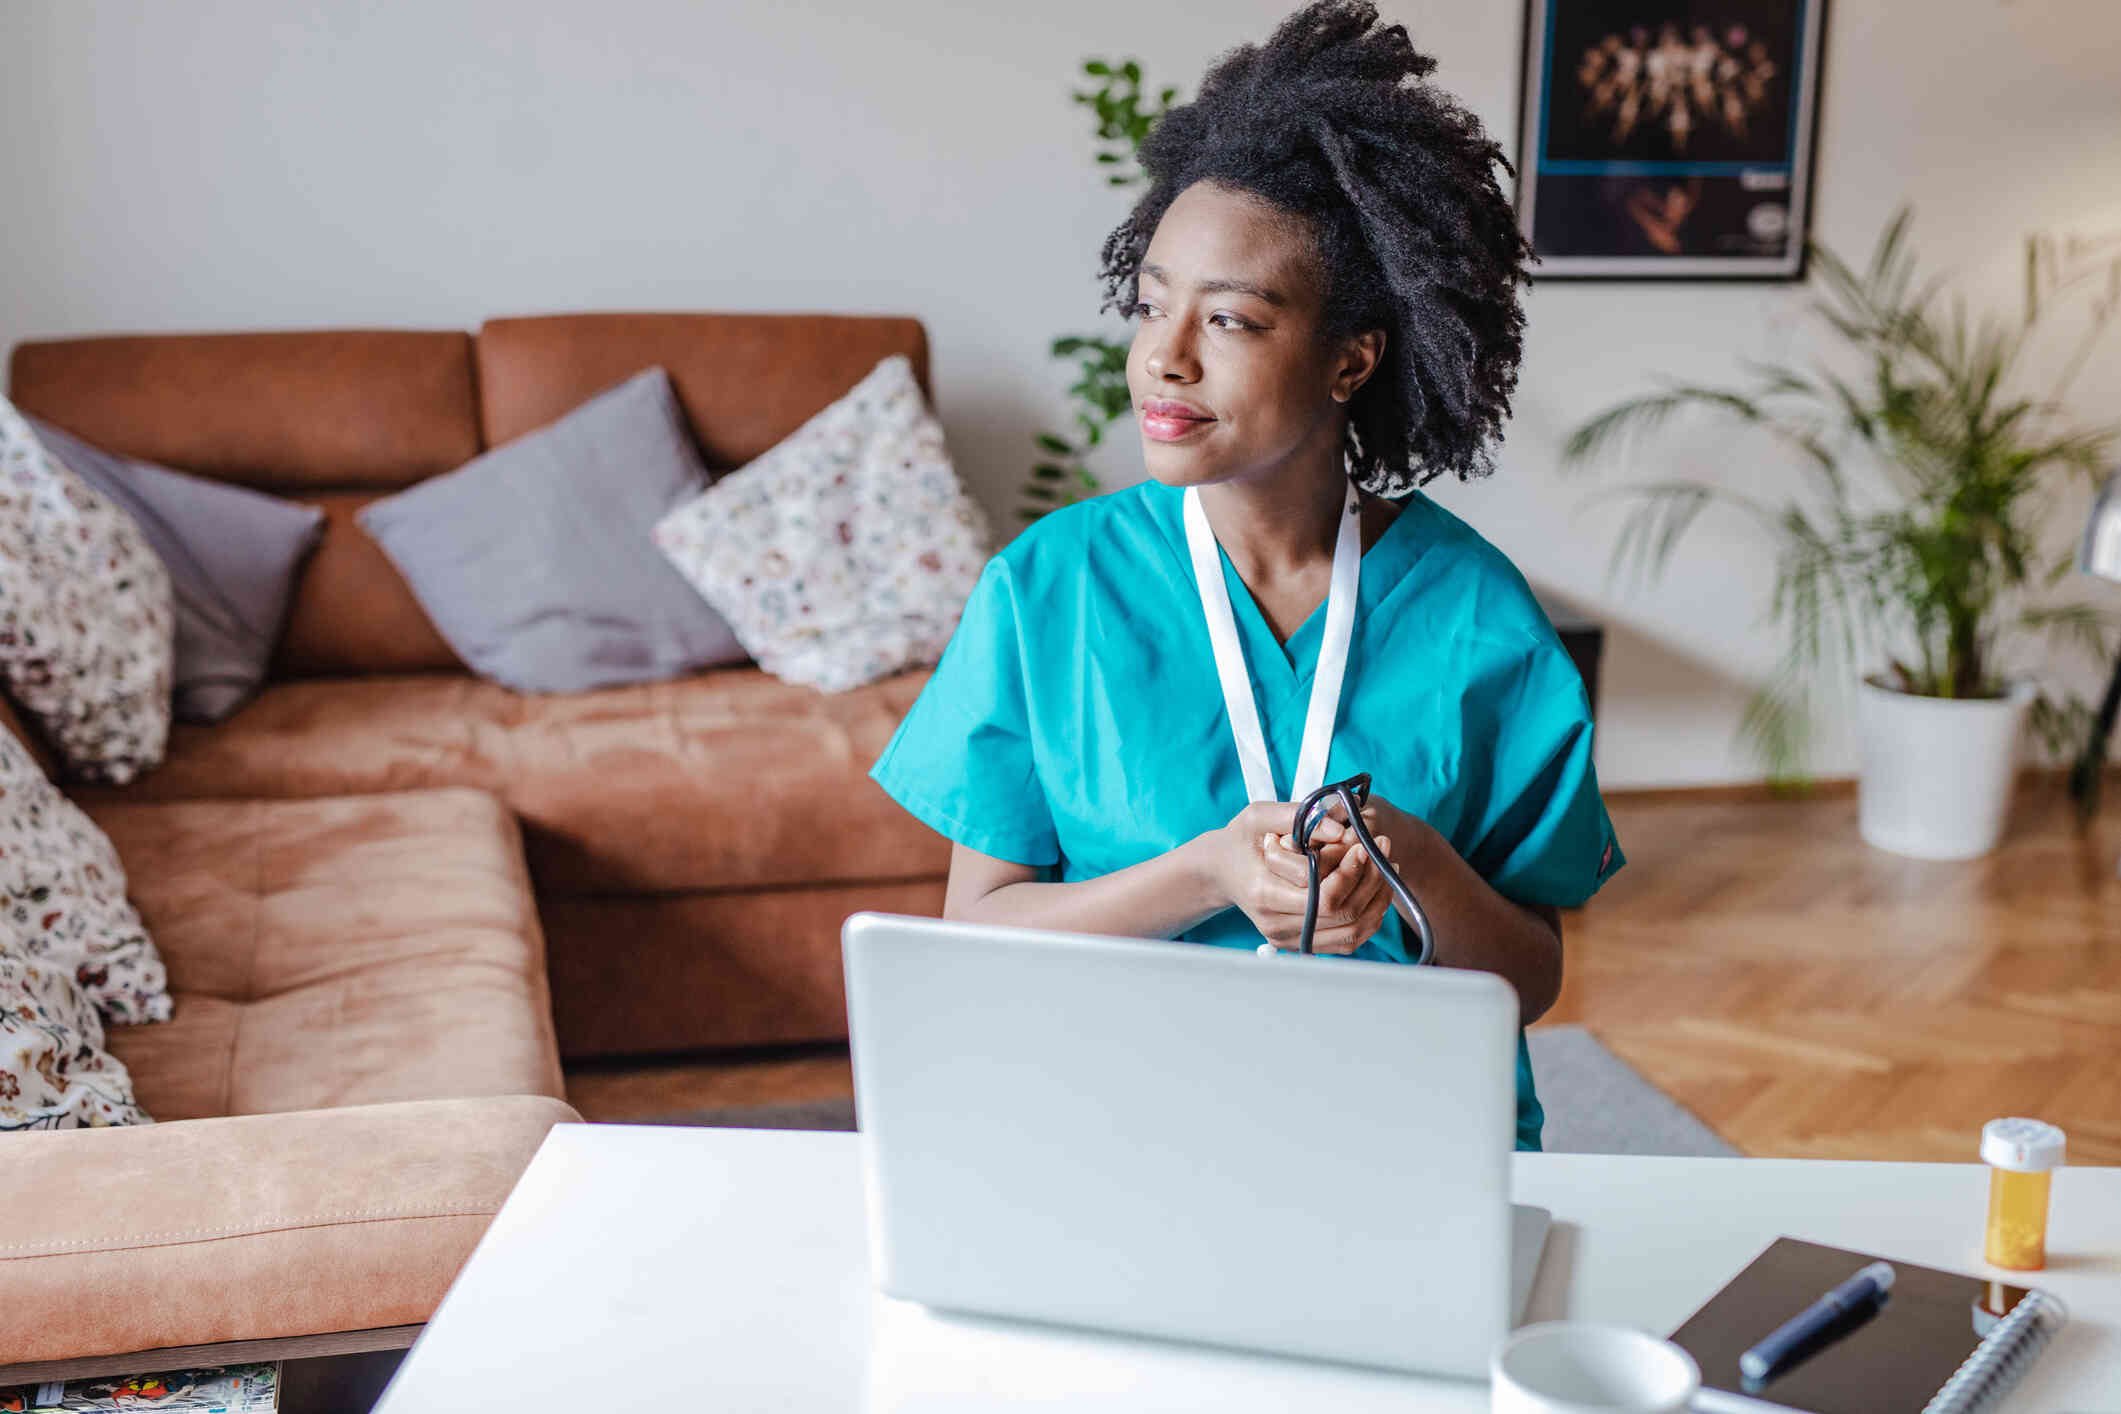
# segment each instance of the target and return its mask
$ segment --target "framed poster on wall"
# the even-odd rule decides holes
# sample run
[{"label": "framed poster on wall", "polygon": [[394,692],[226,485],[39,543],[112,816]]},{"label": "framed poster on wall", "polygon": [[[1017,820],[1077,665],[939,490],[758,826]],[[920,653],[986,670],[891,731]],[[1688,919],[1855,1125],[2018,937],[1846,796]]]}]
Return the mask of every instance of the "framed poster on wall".
[{"label": "framed poster on wall", "polygon": [[1824,30],[1824,0],[1528,0],[1521,59],[1517,211],[1521,228],[1540,256],[1533,278],[1803,279]]}]

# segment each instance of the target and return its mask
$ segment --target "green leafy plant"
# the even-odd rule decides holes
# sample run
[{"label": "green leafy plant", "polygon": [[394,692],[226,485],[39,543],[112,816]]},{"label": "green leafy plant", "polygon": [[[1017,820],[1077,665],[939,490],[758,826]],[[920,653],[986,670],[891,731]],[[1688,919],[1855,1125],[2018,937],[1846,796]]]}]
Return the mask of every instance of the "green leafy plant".
[{"label": "green leafy plant", "polygon": [[[1661,577],[1677,539],[1706,507],[1720,501],[1758,521],[1777,547],[1777,577],[1768,613],[1786,624],[1788,642],[1775,675],[1749,702],[1740,727],[1780,792],[1803,791],[1813,692],[1826,682],[1848,684],[1865,664],[1877,666],[1869,681],[1904,693],[1943,698],[1995,697],[2004,693],[2003,640],[2042,633],[2110,662],[2113,616],[2089,602],[2028,606],[2028,592],[2054,588],[2073,568],[2072,553],[2042,569],[2036,534],[2045,517],[2044,491],[2060,476],[2100,482],[2121,423],[2082,429],[2062,425],[2061,397],[2121,304],[2121,257],[2106,265],[2081,340],[2048,398],[2006,392],[2030,336],[2065,294],[2101,271],[2089,254],[2105,242],[2031,234],[2025,241],[2023,314],[2013,323],[1987,316],[1970,326],[1964,297],[1954,292],[1948,317],[1938,307],[1943,276],[1913,288],[1915,261],[1904,240],[1913,210],[1904,204],[1889,223],[1861,275],[1819,244],[1808,242],[1827,295],[1812,302],[1863,372],[1844,377],[1817,361],[1808,369],[1744,359],[1752,387],[1721,388],[1664,379],[1662,390],[1615,405],[1577,426],[1563,447],[1563,466],[1583,466],[1690,407],[1770,432],[1797,453],[1799,497],[1778,503],[1703,481],[1644,482],[1612,492],[1638,501],[1614,547],[1608,580],[1629,560],[1651,577]],[[2029,716],[2049,758],[2066,754],[2089,731],[2092,707],[2074,693],[2060,701],[2041,688]],[[1859,450],[1888,473],[1889,493],[1863,501],[1847,472],[1850,452]]]},{"label": "green leafy plant", "polygon": [[[1086,463],[1091,450],[1100,444],[1107,427],[1130,412],[1131,400],[1125,377],[1128,345],[1095,335],[1057,337],[1049,347],[1053,357],[1074,360],[1078,377],[1068,390],[1076,402],[1075,425],[1080,437],[1074,441],[1047,430],[1033,437],[1044,456],[1033,466],[1020,514],[1027,523],[1060,506],[1099,492],[1100,484]],[[1163,87],[1152,105],[1145,105],[1141,65],[1131,58],[1116,64],[1092,57],[1081,66],[1085,75],[1101,81],[1097,89],[1073,91],[1072,100],[1095,111],[1097,137],[1102,144],[1094,161],[1106,170],[1106,185],[1127,186],[1146,180],[1137,163],[1140,144],[1155,124],[1169,110],[1178,89]]]}]

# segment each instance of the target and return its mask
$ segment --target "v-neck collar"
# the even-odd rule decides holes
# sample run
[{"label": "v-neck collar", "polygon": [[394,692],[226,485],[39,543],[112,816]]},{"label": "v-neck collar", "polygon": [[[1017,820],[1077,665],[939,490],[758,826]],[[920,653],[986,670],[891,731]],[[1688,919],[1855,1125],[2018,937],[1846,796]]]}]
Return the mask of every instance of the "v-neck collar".
[{"label": "v-neck collar", "polygon": [[[1261,692],[1263,710],[1277,711],[1291,694],[1306,689],[1315,670],[1327,605],[1324,599],[1284,642],[1277,640],[1249,588],[1218,541],[1218,553],[1249,668]],[[1364,616],[1394,588],[1412,556],[1409,522],[1421,515],[1418,490],[1373,544],[1362,555],[1356,615],[1358,633]],[[1185,583],[1193,584],[1191,557],[1184,538],[1183,491],[1152,480],[1143,483],[1158,504],[1157,521],[1172,552],[1181,562]]]}]

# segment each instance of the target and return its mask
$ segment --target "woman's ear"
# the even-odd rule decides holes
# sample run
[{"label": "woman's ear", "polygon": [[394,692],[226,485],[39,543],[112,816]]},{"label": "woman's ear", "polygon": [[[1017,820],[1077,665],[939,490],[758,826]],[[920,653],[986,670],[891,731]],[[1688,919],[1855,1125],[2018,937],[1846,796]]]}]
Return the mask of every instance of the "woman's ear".
[{"label": "woman's ear", "polygon": [[1347,403],[1374,373],[1382,357],[1387,332],[1381,327],[1353,335],[1345,346],[1334,376],[1332,395],[1337,402]]}]

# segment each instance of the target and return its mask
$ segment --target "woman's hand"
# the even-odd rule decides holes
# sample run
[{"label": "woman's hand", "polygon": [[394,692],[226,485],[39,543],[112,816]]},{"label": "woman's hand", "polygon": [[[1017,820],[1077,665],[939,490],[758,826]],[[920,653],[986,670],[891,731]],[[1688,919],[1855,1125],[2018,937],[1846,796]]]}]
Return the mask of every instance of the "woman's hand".
[{"label": "woman's hand", "polygon": [[[1280,949],[1299,947],[1307,893],[1307,863],[1287,831],[1295,813],[1294,801],[1250,804],[1226,826],[1210,834],[1210,868],[1220,895],[1242,910],[1265,937]],[[1311,833],[1320,855],[1320,897],[1313,938],[1315,952],[1351,954],[1378,931],[1390,902],[1390,890],[1347,824],[1331,816],[1321,819]],[[1379,847],[1389,860],[1392,853],[1388,836],[1377,836]],[[1364,825],[1374,827],[1377,817],[1366,809]]]}]

